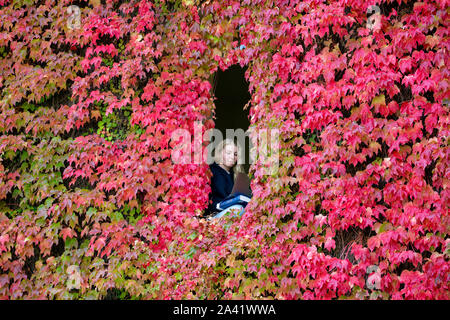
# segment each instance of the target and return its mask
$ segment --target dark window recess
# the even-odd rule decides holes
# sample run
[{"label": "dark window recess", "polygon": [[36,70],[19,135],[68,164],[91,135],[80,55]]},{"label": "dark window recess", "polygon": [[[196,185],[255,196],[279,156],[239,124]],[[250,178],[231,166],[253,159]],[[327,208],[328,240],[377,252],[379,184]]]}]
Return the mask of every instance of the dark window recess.
[{"label": "dark window recess", "polygon": [[[249,107],[244,111],[244,107],[251,98],[249,91],[249,85],[245,78],[245,74],[247,67],[242,68],[240,65],[234,65],[223,71],[219,69],[214,76],[212,80],[212,84],[215,98],[215,128],[220,130],[224,138],[226,137],[226,129],[242,129],[245,133],[248,129],[250,124],[249,115]],[[249,136],[245,140],[245,163],[244,167],[247,174],[250,165],[249,160]]]}]

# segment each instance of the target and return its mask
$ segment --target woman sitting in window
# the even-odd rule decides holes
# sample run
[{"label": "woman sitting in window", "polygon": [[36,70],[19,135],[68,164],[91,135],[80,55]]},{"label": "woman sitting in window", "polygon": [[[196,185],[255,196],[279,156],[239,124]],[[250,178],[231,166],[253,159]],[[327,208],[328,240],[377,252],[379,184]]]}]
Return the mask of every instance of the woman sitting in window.
[{"label": "woman sitting in window", "polygon": [[240,216],[243,213],[244,207],[238,204],[230,206],[222,211],[216,209],[217,204],[219,203],[229,196],[233,188],[236,175],[240,172],[244,172],[243,166],[237,163],[238,156],[241,154],[239,145],[232,140],[227,139],[222,141],[221,141],[215,150],[214,161],[210,166],[213,175],[211,181],[211,192],[209,196],[210,203],[207,210],[207,214],[212,214],[214,218],[218,218],[231,211],[238,211]]}]

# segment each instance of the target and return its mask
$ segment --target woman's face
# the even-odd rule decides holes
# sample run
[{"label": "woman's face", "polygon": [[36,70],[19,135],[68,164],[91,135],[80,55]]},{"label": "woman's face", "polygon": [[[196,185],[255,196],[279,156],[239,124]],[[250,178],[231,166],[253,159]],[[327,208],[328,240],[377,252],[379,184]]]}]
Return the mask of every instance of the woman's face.
[{"label": "woman's face", "polygon": [[237,155],[238,157],[237,151],[237,147],[234,145],[226,145],[224,149],[223,150],[223,161],[225,166],[232,167],[236,164],[237,160]]}]

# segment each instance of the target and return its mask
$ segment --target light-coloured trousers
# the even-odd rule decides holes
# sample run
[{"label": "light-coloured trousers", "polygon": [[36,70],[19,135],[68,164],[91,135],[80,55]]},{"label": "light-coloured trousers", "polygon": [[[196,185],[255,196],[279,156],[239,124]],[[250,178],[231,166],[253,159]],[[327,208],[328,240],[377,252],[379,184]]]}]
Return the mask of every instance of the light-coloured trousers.
[{"label": "light-coloured trousers", "polygon": [[221,211],[214,216],[211,217],[211,219],[221,218],[222,217],[226,214],[228,213],[235,212],[240,216],[242,216],[244,212],[244,208],[243,206],[239,204],[235,204]]}]

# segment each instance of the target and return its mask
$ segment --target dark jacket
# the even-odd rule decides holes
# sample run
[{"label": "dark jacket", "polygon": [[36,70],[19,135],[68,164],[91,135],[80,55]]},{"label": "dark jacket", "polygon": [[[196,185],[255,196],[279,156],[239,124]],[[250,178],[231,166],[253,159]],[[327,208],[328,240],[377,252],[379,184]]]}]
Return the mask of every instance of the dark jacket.
[{"label": "dark jacket", "polygon": [[211,192],[208,199],[213,202],[209,204],[206,214],[214,213],[220,211],[216,209],[216,205],[230,195],[234,184],[234,173],[232,168],[229,173],[224,169],[214,162],[209,166],[212,172],[211,185]]}]

